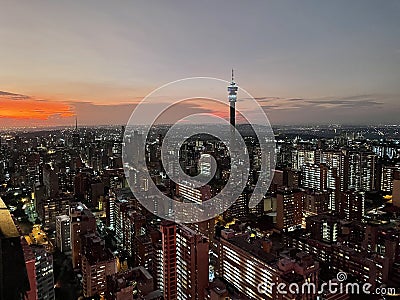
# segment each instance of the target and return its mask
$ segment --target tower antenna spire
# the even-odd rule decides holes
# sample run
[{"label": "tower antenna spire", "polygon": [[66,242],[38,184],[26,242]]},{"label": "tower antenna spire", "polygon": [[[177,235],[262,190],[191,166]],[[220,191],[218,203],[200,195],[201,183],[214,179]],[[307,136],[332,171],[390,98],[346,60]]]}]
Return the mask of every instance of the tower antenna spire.
[{"label": "tower antenna spire", "polygon": [[232,82],[234,82],[234,69],[232,67],[232,77],[231,75],[232,79]]},{"label": "tower antenna spire", "polygon": [[75,129],[77,132],[78,128],[78,121],[77,116],[76,114],[75,123]]}]

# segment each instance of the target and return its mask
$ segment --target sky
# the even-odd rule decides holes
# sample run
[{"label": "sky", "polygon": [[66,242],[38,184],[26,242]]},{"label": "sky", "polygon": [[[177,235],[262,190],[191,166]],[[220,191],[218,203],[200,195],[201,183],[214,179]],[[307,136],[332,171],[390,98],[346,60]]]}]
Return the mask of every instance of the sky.
[{"label": "sky", "polygon": [[[251,94],[263,108],[272,124],[400,124],[400,0],[373,1],[365,0],[311,1],[223,0],[186,1],[182,0],[160,1],[102,1],[98,0],[76,1],[14,1],[0,0],[0,127],[19,126],[41,126],[74,125],[76,115],[81,125],[125,124],[138,103],[152,91],[169,82],[189,77],[204,76],[230,80],[231,67],[235,69],[235,79],[239,86]],[[210,105],[200,102],[192,105],[198,111],[212,112]]]}]

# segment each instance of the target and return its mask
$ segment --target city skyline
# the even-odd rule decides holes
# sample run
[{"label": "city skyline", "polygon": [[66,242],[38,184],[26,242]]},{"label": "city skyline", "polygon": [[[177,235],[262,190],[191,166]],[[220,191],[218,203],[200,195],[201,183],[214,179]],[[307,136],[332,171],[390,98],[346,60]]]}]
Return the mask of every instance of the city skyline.
[{"label": "city skyline", "polygon": [[[0,116],[2,127],[74,126],[76,114],[81,125],[124,125],[137,104],[151,91],[168,82],[194,76],[206,76],[229,80],[231,67],[235,68],[238,85],[251,93],[265,110],[272,124],[398,124],[400,90],[397,83],[400,79],[399,64],[400,60],[399,23],[400,6],[397,1],[376,2],[368,1],[321,3],[313,1],[246,4],[222,1],[217,3],[158,3],[152,6],[142,3],[117,5],[101,2],[83,4],[42,2],[38,3],[21,2],[8,4],[0,21],[0,36],[4,42],[0,50],[2,65],[0,72]],[[201,103],[193,103],[188,109],[213,114],[214,108]]]},{"label": "city skyline", "polygon": [[0,15],[0,203],[0,300],[266,300],[314,299],[334,300],[399,298],[400,292],[400,77],[400,2],[363,0],[320,2],[315,0],[291,1],[139,1],[113,2],[102,0],[78,2],[24,1],[2,4]]}]

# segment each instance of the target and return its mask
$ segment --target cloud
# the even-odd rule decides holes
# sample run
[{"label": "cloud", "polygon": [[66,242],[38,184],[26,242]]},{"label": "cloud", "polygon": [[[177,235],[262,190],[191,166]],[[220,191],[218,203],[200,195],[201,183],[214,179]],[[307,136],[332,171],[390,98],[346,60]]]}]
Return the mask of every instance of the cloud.
[{"label": "cloud", "polygon": [[364,94],[352,95],[344,97],[334,97],[312,98],[305,98],[299,97],[289,98],[269,96],[257,97],[253,98],[265,109],[272,110],[288,110],[304,108],[312,109],[319,108],[329,109],[356,108],[375,107],[377,108],[383,106],[384,102],[382,100],[386,97],[382,95]]},{"label": "cloud", "polygon": [[377,95],[354,95],[352,96],[335,98],[331,98],[313,99],[303,100],[307,103],[321,107],[330,108],[348,108],[381,107],[384,103],[377,100],[381,96]]},{"label": "cloud", "polygon": [[[106,125],[119,125],[126,124],[138,103],[134,101],[131,103],[109,104],[98,104],[93,102],[81,101],[68,102],[74,107],[79,121],[79,123],[86,125],[95,125],[99,124]],[[156,123],[161,124],[170,123],[174,123],[183,118],[189,115],[203,113],[210,113],[223,116],[226,110],[226,117],[228,114],[227,108],[216,107],[210,108],[210,103],[204,99],[192,99],[172,106],[164,111],[162,113],[157,119]],[[146,108],[151,113],[157,115],[160,113],[160,103],[156,102],[153,103],[149,102]],[[142,116],[138,116],[134,121],[135,123],[142,124],[149,122],[147,114]]]},{"label": "cloud", "polygon": [[26,95],[18,94],[9,92],[1,91],[0,92],[0,98],[7,98],[13,100],[21,100],[30,99],[31,97]]}]

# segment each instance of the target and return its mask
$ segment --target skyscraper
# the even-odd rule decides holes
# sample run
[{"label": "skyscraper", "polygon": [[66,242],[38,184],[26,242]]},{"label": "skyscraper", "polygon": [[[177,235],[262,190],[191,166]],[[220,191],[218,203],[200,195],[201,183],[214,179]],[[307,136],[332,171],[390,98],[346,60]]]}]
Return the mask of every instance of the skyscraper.
[{"label": "skyscraper", "polygon": [[81,265],[81,240],[80,236],[89,232],[89,231],[94,232],[96,229],[96,220],[92,212],[85,206],[81,203],[75,203],[70,209],[70,233],[72,256],[72,261],[74,269],[79,269]]},{"label": "skyscraper", "polygon": [[59,185],[57,172],[52,164],[45,164],[43,167],[43,184],[45,187],[45,191],[46,197],[56,197],[59,191]]},{"label": "skyscraper", "polygon": [[163,221],[160,226],[160,230],[162,234],[162,254],[163,276],[163,284],[162,288],[165,298],[173,300],[177,298],[177,274],[176,251],[176,224],[172,222],[168,221]]},{"label": "skyscraper", "polygon": [[352,190],[350,190],[341,193],[341,195],[338,209],[340,217],[347,220],[361,220],[364,215],[365,192]]},{"label": "skyscraper", "polygon": [[177,229],[176,247],[177,249],[177,293],[178,299],[186,299],[201,300],[205,298],[204,293],[208,285],[209,266],[208,261],[209,242],[207,238],[202,235],[197,233],[186,226],[180,225]]},{"label": "skyscraper", "polygon": [[69,216],[66,215],[56,216],[56,245],[58,249],[62,252],[67,252],[71,250],[70,228],[70,220]]},{"label": "skyscraper", "polygon": [[36,283],[37,289],[37,293],[38,299],[48,300],[52,300],[55,298],[54,283],[53,263],[53,259],[52,254],[46,251],[45,247],[41,245],[30,245],[31,248],[34,254],[35,258]]},{"label": "skyscraper", "polygon": [[182,225],[178,225],[169,221],[163,221],[161,224],[163,257],[163,290],[165,299],[187,299],[200,300],[205,298],[204,294],[205,290],[208,286],[208,277],[209,267],[208,260],[209,242],[207,238],[191,229]]}]

